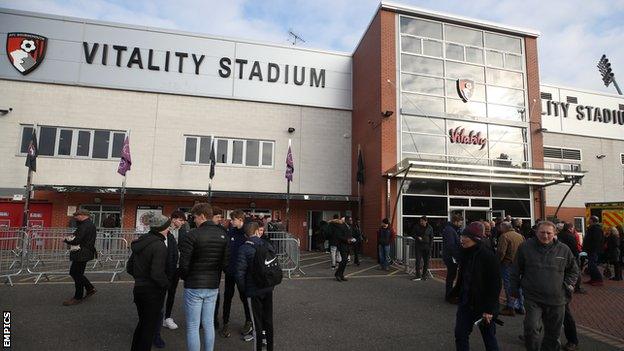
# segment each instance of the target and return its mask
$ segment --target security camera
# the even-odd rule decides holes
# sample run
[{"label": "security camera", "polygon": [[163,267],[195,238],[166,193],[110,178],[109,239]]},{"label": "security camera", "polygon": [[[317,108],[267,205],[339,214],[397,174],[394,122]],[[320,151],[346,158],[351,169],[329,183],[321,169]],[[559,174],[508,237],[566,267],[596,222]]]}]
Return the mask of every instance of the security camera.
[{"label": "security camera", "polygon": [[602,159],[606,157],[606,155],[604,154],[598,154],[600,155],[596,155],[597,160],[598,159]]},{"label": "security camera", "polygon": [[10,108],[0,108],[0,115],[5,115],[12,111],[12,108],[8,107]]},{"label": "security camera", "polygon": [[393,111],[389,110],[384,111],[382,113],[383,117],[387,117],[386,118],[391,116],[393,115]]},{"label": "security camera", "polygon": [[288,133],[294,133],[295,132],[295,128],[291,127],[288,128]]}]

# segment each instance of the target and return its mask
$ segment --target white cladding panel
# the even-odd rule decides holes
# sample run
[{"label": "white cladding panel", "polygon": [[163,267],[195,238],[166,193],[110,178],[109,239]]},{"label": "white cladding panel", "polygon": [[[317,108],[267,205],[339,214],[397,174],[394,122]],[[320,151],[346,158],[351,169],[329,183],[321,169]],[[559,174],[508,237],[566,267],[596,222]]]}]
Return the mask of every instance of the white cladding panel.
[{"label": "white cladding panel", "polygon": [[[44,82],[154,92],[162,92],[183,95],[205,96],[321,107],[350,110],[352,106],[351,81],[352,72],[350,55],[345,55],[271,45],[264,45],[140,27],[103,23],[93,21],[34,14],[0,9],[0,78],[16,80]],[[46,54],[40,66],[26,76],[22,76],[11,64],[6,53],[6,35],[11,32],[23,32],[37,34],[48,38]],[[281,73],[277,82],[268,82],[268,63],[278,64]],[[231,59],[229,76],[223,78],[219,73],[221,58]],[[136,63],[128,67],[134,47],[140,50],[142,69]],[[294,66],[306,73],[303,85],[294,84]],[[92,63],[87,63],[83,42],[88,43],[88,52],[95,50]],[[256,76],[250,77],[253,65],[257,60],[263,80]],[[324,71],[324,85],[320,79],[313,86],[311,82],[312,68],[319,78]],[[180,58],[174,56],[176,52],[187,53],[187,57],[182,59],[183,73],[178,72]],[[128,48],[120,53],[120,67],[116,65],[118,53],[112,45],[124,46]],[[241,78],[236,58],[249,61],[243,66]],[[108,45],[105,66],[103,62],[104,44]],[[150,51],[152,55],[151,66],[159,69],[148,70]],[[169,55],[168,73],[165,69],[167,51]],[[289,72],[288,83],[285,75],[287,64]],[[194,63],[203,56],[203,60],[198,64]],[[94,50],[95,42],[100,45]]]},{"label": "white cladding panel", "polygon": [[[217,191],[233,191],[283,193],[286,189],[285,162],[289,138],[292,138],[295,172],[291,189],[292,193],[343,195],[351,195],[351,111],[310,107],[163,94],[134,92],[106,89],[0,80],[0,89],[3,93],[2,103],[13,108],[12,112],[0,118],[0,153],[0,188],[22,188],[26,178],[25,157],[19,154],[21,132],[19,124],[30,124],[95,129],[130,130],[130,146],[133,164],[127,179],[127,187],[207,191],[209,166],[184,163],[185,135],[199,135],[248,139],[270,140],[275,142],[273,168],[263,168],[217,165],[212,188]],[[98,160],[39,156],[33,183],[38,184],[120,187],[121,177],[116,171],[119,160]],[[286,131],[289,127],[297,129],[292,135]]]},{"label": "white cladding panel", "polygon": [[[542,85],[541,92],[552,94],[552,100],[542,99],[542,127],[547,128],[549,132],[614,139],[624,140],[624,111],[619,108],[624,104],[624,97],[615,95],[590,92],[552,86]],[[567,103],[567,97],[576,97],[578,103]],[[600,116],[596,116],[596,108],[598,108]],[[609,117],[605,119],[606,111],[608,111]],[[567,110],[567,118],[565,112]]]}]

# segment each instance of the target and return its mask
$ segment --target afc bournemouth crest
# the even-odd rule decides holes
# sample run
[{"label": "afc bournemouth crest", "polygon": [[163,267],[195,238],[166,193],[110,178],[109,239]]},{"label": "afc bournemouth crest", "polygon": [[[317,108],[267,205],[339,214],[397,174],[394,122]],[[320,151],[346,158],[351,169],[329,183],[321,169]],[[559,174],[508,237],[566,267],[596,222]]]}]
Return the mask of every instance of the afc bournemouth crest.
[{"label": "afc bournemouth crest", "polygon": [[47,38],[39,35],[27,33],[8,33],[7,36],[6,49],[7,57],[15,68],[23,75],[27,75],[39,66],[40,63],[44,60],[47,43]]},{"label": "afc bournemouth crest", "polygon": [[472,96],[474,88],[474,82],[473,80],[465,79],[458,79],[457,83],[457,87],[458,93],[461,98],[464,102],[468,102]]}]

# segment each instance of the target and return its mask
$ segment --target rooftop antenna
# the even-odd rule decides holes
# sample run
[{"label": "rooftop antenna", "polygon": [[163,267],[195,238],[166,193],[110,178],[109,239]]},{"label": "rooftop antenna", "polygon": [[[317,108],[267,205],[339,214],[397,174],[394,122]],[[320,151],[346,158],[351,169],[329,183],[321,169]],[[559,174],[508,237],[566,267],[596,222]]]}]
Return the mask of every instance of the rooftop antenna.
[{"label": "rooftop antenna", "polygon": [[290,36],[288,40],[292,45],[296,45],[298,41],[304,43],[306,42],[300,35],[296,33],[291,29],[289,29],[288,34]]}]

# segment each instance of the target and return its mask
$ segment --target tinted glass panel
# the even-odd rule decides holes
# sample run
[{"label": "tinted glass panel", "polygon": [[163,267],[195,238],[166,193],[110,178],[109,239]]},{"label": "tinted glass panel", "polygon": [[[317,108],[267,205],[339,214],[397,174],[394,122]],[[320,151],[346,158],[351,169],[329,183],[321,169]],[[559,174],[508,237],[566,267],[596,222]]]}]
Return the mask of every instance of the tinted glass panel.
[{"label": "tinted glass panel", "polygon": [[54,155],[55,144],[56,142],[56,132],[57,132],[56,128],[46,127],[40,127],[40,134],[38,142],[38,155],[46,155],[50,156]]},{"label": "tinted glass panel", "polygon": [[492,199],[492,208],[494,211],[499,210],[505,210],[505,215],[510,215],[513,217],[530,217],[530,200],[510,200],[496,199]]},{"label": "tinted glass panel", "polygon": [[442,26],[440,23],[436,23],[417,19],[413,18],[401,17],[401,32],[404,33],[420,36],[438,39],[442,39]]},{"label": "tinted glass panel", "polygon": [[503,60],[503,55],[502,53],[488,50],[487,52],[486,50],[487,63],[489,66],[500,67],[504,67]]},{"label": "tinted glass panel", "polygon": [[121,156],[121,152],[123,147],[123,145],[125,138],[125,134],[123,133],[114,133],[113,136],[113,140],[112,157],[113,157],[117,158]]},{"label": "tinted glass panel", "polygon": [[485,199],[471,199],[471,207],[490,207],[490,205],[489,200]]},{"label": "tinted glass panel", "polygon": [[232,163],[235,164],[243,164],[243,153],[244,141],[240,140],[234,140],[233,142],[233,146]]},{"label": "tinted glass panel", "polygon": [[492,104],[488,104],[488,118],[502,119],[509,120],[518,121],[522,121],[523,117],[524,109],[516,107],[504,106]]},{"label": "tinted glass panel", "polygon": [[247,141],[246,156],[246,165],[249,166],[258,166],[259,164],[259,154],[260,142],[255,140],[249,140]]},{"label": "tinted glass panel", "polygon": [[465,199],[451,198],[449,201],[451,206],[469,206],[469,199]]},{"label": "tinted glass panel", "polygon": [[407,71],[415,73],[421,73],[429,75],[439,76],[443,76],[443,61],[441,60],[430,58],[416,56],[403,54],[401,57],[401,68],[403,71]]},{"label": "tinted glass panel", "polygon": [[525,159],[525,145],[521,144],[511,144],[499,142],[495,143],[494,142],[490,144],[490,159],[501,160],[495,162],[494,166],[498,166],[507,167],[505,166],[523,167]]},{"label": "tinted glass panel", "polygon": [[524,88],[523,74],[516,72],[512,72],[500,70],[488,68],[486,69],[487,83],[492,84],[499,85],[514,88]]},{"label": "tinted glass panel", "polygon": [[22,153],[27,153],[29,144],[31,139],[33,127],[25,127],[22,129],[22,133],[20,151]]},{"label": "tinted glass panel", "polygon": [[444,80],[441,78],[433,78],[429,77],[419,76],[408,74],[402,74],[401,79],[402,89],[405,90],[422,93],[438,95],[444,95]]},{"label": "tinted glass panel", "polygon": [[268,142],[264,142],[263,144],[262,155],[262,165],[265,166],[272,166],[273,160],[273,143]]},{"label": "tinted glass panel", "polygon": [[470,101],[466,103],[460,100],[451,99],[447,99],[447,114],[464,115],[477,116],[482,117],[486,117],[486,107],[485,103],[477,102]]},{"label": "tinted glass panel", "polygon": [[446,135],[445,127],[445,123],[443,119],[422,117],[408,116],[403,116],[402,121],[403,131],[415,132],[431,134],[442,135],[442,136]]},{"label": "tinted glass panel", "polygon": [[421,39],[411,37],[407,36],[402,36],[401,39],[401,46],[403,51],[417,54],[421,54],[422,53],[421,44]]},{"label": "tinted glass panel", "polygon": [[506,68],[518,70],[522,70],[522,63],[521,56],[518,55],[506,54],[506,60],[505,64]]},{"label": "tinted glass panel", "polygon": [[483,50],[469,47],[466,47],[466,61],[469,62],[475,63],[482,64],[484,63],[483,56]]},{"label": "tinted glass panel", "polygon": [[110,131],[95,131],[94,136],[94,144],[92,158],[99,158],[104,159],[108,158],[109,148]]},{"label": "tinted glass panel", "polygon": [[520,90],[498,87],[491,86],[487,86],[487,90],[488,102],[499,104],[512,105],[520,106],[524,106],[524,91]]},{"label": "tinted glass panel", "polygon": [[457,79],[471,79],[477,82],[485,82],[485,77],[484,68],[477,66],[447,61],[446,64],[447,71],[446,76]]},{"label": "tinted glass panel", "polygon": [[409,215],[444,215],[448,214],[447,197],[436,197],[414,196],[409,196],[403,196],[403,213]]},{"label": "tinted glass panel", "polygon": [[442,57],[442,43],[440,42],[428,40],[423,40],[423,54],[426,55],[438,57]]},{"label": "tinted glass panel", "polygon": [[72,134],[73,134],[72,130],[68,130],[62,129],[60,132],[59,142],[58,149],[57,151],[58,155],[70,155],[71,153]]},{"label": "tinted glass panel", "polygon": [[447,186],[446,181],[437,180],[414,179],[405,182],[404,186],[403,193],[410,194],[442,195],[446,195],[447,191]]},{"label": "tinted glass panel", "polygon": [[492,197],[519,198],[530,198],[529,190],[529,186],[508,184],[502,185],[492,184]]},{"label": "tinted glass panel", "polygon": [[445,40],[465,44],[477,46],[483,46],[482,32],[480,31],[448,25],[445,25]]},{"label": "tinted glass panel", "polygon": [[[200,148],[199,159],[199,163],[208,164],[210,163],[210,154],[212,145],[211,144],[211,137],[201,137],[200,140]],[[215,156],[216,158],[216,153]]]},{"label": "tinted glass panel", "polygon": [[407,133],[403,133],[402,144],[402,150],[405,152],[418,153],[422,153],[445,154],[445,137],[433,136],[417,134]]},{"label": "tinted glass panel", "polygon": [[444,110],[444,98],[404,93],[402,96],[402,107],[404,111],[408,113],[428,115],[439,115],[443,114]]},{"label": "tinted glass panel", "polygon": [[90,146],[91,132],[87,131],[80,131],[79,130],[78,135],[77,156],[89,156],[90,152]]},{"label": "tinted glass panel", "polygon": [[216,155],[217,159],[217,163],[227,163],[228,144],[228,140],[218,140],[217,143],[217,153]]},{"label": "tinted glass panel", "polygon": [[464,61],[464,51],[463,46],[459,45],[451,44],[446,44],[446,58],[449,59],[455,60]]},{"label": "tinted glass panel", "polygon": [[485,32],[485,45],[486,47],[519,54],[522,54],[521,41],[519,38],[514,38],[497,34]]},{"label": "tinted glass panel", "polygon": [[196,162],[197,140],[197,138],[191,138],[187,137],[186,139],[185,154],[185,162]]},{"label": "tinted glass panel", "polygon": [[500,141],[505,142],[514,142],[521,143],[526,142],[526,134],[523,128],[509,127],[505,126],[493,125],[488,125],[488,137],[491,142],[496,142]]}]

